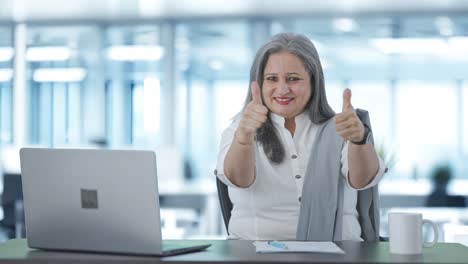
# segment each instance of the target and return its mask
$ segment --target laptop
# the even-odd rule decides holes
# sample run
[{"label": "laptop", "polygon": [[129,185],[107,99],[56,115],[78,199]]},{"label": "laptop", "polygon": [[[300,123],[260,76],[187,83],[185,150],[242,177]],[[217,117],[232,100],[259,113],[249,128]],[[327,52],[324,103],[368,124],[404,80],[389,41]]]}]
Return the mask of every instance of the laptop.
[{"label": "laptop", "polygon": [[30,248],[53,250],[103,252],[112,253],[166,256],[204,250],[211,244],[202,244],[195,241],[162,241],[161,225],[157,175],[156,156],[153,151],[127,150],[66,149],[30,148],[21,148],[20,157],[24,202],[27,241]]}]

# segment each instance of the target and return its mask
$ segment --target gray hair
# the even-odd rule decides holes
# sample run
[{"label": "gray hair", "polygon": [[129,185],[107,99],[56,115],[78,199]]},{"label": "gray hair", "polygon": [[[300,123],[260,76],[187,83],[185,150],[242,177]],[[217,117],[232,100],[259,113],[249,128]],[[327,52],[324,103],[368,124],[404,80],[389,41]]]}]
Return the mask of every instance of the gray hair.
[{"label": "gray hair", "polygon": [[[316,124],[320,124],[332,118],[335,114],[328,102],[326,97],[323,72],[318,53],[312,42],[304,35],[291,33],[280,33],[270,38],[257,52],[250,71],[250,83],[257,81],[260,88],[262,91],[264,70],[270,54],[286,51],[299,57],[303,61],[304,66],[310,77],[311,97],[309,101],[306,105],[304,111],[307,112],[311,121]],[[276,130],[273,125],[272,121],[269,116],[266,122],[256,131],[256,139],[262,146],[267,157],[274,163],[281,163],[284,158],[285,152]],[[252,101],[251,88],[249,87],[243,110]]]}]

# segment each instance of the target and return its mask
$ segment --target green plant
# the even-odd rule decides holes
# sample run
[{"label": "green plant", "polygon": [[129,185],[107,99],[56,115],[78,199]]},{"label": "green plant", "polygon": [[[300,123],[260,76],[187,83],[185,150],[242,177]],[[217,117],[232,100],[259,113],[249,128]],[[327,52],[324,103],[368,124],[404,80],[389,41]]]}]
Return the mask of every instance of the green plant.
[{"label": "green plant", "polygon": [[442,164],[444,165],[439,165],[434,168],[431,173],[431,178],[435,184],[447,184],[450,180],[452,177],[452,170],[451,166],[447,164]]}]

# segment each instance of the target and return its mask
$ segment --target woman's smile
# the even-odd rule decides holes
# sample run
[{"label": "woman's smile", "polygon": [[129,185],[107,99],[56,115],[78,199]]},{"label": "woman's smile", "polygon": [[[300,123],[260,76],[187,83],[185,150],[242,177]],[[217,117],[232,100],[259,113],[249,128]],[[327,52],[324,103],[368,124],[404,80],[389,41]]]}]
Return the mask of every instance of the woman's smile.
[{"label": "woman's smile", "polygon": [[274,97],[274,99],[278,104],[283,105],[287,105],[291,103],[294,99],[295,98],[289,97]]}]

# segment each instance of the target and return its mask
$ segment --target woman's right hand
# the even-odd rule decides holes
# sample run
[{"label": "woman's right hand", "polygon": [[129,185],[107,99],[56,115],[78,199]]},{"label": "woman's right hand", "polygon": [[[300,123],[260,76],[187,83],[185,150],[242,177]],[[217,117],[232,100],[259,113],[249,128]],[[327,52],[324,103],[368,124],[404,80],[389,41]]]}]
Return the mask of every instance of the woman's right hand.
[{"label": "woman's right hand", "polygon": [[253,145],[256,132],[257,128],[260,128],[267,119],[268,109],[262,102],[261,92],[257,82],[255,81],[251,83],[252,101],[248,104],[244,111],[238,128],[235,136],[236,140],[239,144],[246,145]]}]

